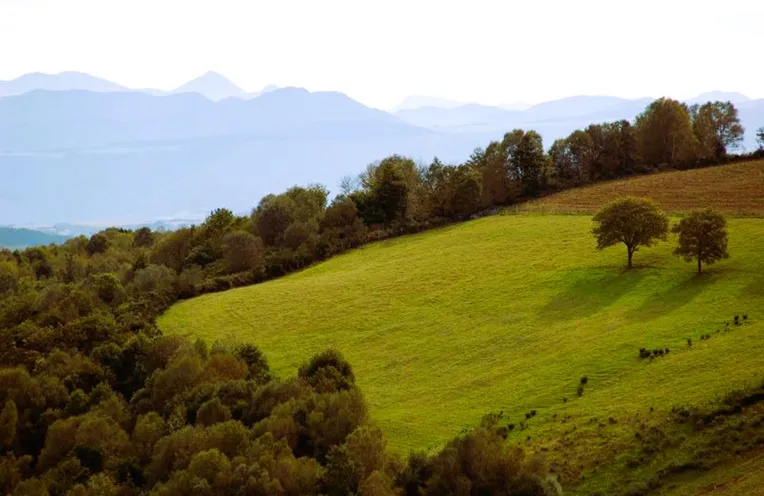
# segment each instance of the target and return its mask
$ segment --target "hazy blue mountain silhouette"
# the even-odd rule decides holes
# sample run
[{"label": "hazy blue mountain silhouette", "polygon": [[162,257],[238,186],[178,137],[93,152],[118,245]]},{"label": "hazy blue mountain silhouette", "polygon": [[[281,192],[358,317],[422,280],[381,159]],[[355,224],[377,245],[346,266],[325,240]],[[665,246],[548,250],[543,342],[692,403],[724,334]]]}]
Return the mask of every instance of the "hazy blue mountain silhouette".
[{"label": "hazy blue mountain silhouette", "polygon": [[98,77],[83,73],[70,71],[57,74],[29,73],[9,81],[0,81],[0,97],[14,96],[37,90],[59,91],[82,90],[97,92],[129,91],[128,88]]},{"label": "hazy blue mountain silhouette", "polygon": [[83,91],[54,92],[36,91],[0,100],[0,151],[35,151],[104,146],[140,141],[157,141],[231,135],[298,136],[382,137],[389,134],[421,134],[429,131],[415,128],[386,112],[368,108],[340,93],[332,92],[311,93],[303,89],[285,87],[248,100],[232,98],[214,102],[197,93],[186,93],[164,96],[153,96],[137,92],[113,93],[98,93]]},{"label": "hazy blue mountain silhouette", "polygon": [[68,238],[60,235],[46,233],[35,230],[19,228],[0,227],[0,248],[17,249],[22,249],[31,246],[46,245],[54,243],[57,244],[62,243]]},{"label": "hazy blue mountain silhouette", "polygon": [[397,105],[390,110],[394,113],[405,110],[412,110],[427,107],[443,108],[446,109],[459,107],[467,104],[468,103],[447,99],[422,95],[412,95],[405,98]]},{"label": "hazy blue mountain silhouette", "polygon": [[256,92],[252,92],[247,95],[248,98],[255,98],[264,94],[272,92],[277,90],[281,88],[280,87],[276,85],[270,84],[272,85],[267,85],[261,90]]},{"label": "hazy blue mountain silhouette", "polygon": [[188,82],[170,92],[174,94],[191,93],[197,93],[213,101],[217,101],[232,97],[241,98],[248,98],[247,92],[242,89],[231,81],[217,72],[210,71]]},{"label": "hazy blue mountain silhouette", "polygon": [[359,173],[366,164],[394,153],[403,153],[428,162],[436,154],[447,160],[457,161],[488,139],[484,136],[467,135],[456,138],[407,124],[391,114],[366,107],[340,93],[284,88],[247,100],[230,98],[215,103],[195,92],[156,97],[136,92],[113,93],[36,91],[0,100],[0,165],[5,175],[0,187],[0,224],[33,225],[61,223],[137,223],[170,216],[195,219],[204,216],[210,209],[223,206],[242,212],[248,211],[267,193],[280,191],[292,185],[320,182],[334,190],[341,176]]},{"label": "hazy blue mountain silhouette", "polygon": [[[334,191],[341,176],[359,173],[366,164],[397,152],[427,164],[435,156],[450,163],[464,161],[475,147],[483,146],[515,127],[538,130],[548,148],[554,140],[592,123],[634,118],[651,100],[625,100],[610,97],[551,102],[521,112],[471,104],[450,109],[429,108],[398,112],[398,116],[365,106],[338,92],[311,92],[297,88],[281,88],[250,99],[230,98],[215,102],[195,92],[155,97],[141,92],[35,91],[0,99],[0,167],[4,173],[0,188],[0,225],[49,225],[59,222],[84,223],[137,224],[163,218],[200,219],[215,207],[227,207],[239,212],[248,212],[264,194],[281,191],[295,184],[322,183]],[[747,130],[745,146],[753,147],[755,129],[764,123],[764,100],[749,100],[740,105],[740,116]],[[429,119],[411,123],[410,113]]]},{"label": "hazy blue mountain silhouette", "polygon": [[713,91],[709,92],[703,93],[687,100],[687,103],[697,103],[702,104],[711,101],[729,101],[738,106],[742,104],[745,104],[750,101],[750,98],[743,94],[738,92],[732,92]]}]

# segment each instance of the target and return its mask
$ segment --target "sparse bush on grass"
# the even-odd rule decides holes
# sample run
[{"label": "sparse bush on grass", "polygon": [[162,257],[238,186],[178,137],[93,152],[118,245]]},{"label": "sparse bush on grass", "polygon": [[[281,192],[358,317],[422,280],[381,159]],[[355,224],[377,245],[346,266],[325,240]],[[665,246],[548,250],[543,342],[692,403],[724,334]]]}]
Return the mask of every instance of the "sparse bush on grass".
[{"label": "sparse bush on grass", "polygon": [[588,382],[588,378],[587,376],[583,376],[580,381],[581,385],[586,385]]},{"label": "sparse bush on grass", "polygon": [[584,388],[580,386],[579,386],[577,390],[577,394],[580,398],[582,396],[584,392]]}]

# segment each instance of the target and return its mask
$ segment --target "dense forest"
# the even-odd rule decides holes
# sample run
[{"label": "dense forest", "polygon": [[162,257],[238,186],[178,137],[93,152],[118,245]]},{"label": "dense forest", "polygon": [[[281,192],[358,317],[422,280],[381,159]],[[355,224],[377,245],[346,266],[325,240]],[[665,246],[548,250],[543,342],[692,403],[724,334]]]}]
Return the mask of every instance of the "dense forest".
[{"label": "dense forest", "polygon": [[0,252],[0,444],[0,492],[14,495],[251,494],[491,494],[560,495],[561,489],[542,461],[504,443],[508,431],[493,414],[434,454],[412,453],[405,460],[388,451],[383,434],[370,419],[351,367],[335,349],[307,358],[295,378],[274,377],[256,344],[191,341],[159,333],[153,320],[176,300],[277,277],[371,241],[461,220],[539,195],[604,180],[674,168],[691,168],[727,162],[743,134],[734,105],[720,102],[690,107],[667,98],[654,101],[634,123],[624,121],[592,125],[554,143],[547,154],[537,132],[516,130],[478,150],[462,165],[446,165],[437,160],[422,168],[406,157],[392,156],[370,166],[357,178],[343,181],[341,194],[328,203],[329,192],[321,186],[297,187],[263,198],[249,216],[237,216],[225,209],[214,210],[202,224],[167,232],[110,228],[90,237],[77,237],[62,244]]}]

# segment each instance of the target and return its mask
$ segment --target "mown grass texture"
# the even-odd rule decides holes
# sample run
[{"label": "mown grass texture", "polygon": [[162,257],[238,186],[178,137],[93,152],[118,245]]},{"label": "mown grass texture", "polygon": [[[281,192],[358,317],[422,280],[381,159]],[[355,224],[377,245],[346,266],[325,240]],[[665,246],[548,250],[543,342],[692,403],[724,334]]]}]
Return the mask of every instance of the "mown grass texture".
[{"label": "mown grass texture", "polygon": [[[764,365],[764,219],[732,219],[729,226],[731,258],[708,268],[706,274],[696,277],[693,266],[670,254],[676,240],[636,252],[634,270],[624,271],[626,251],[619,246],[597,253],[588,216],[509,215],[492,217],[369,245],[282,279],[185,301],[171,308],[158,322],[162,331],[204,338],[255,342],[264,351],[276,373],[286,377],[314,353],[332,345],[341,351],[353,366],[374,418],[399,452],[436,447],[478,421],[484,413],[504,411],[505,422],[518,424],[511,438],[555,438],[571,425],[558,421],[566,417],[582,424],[592,417],[622,419],[638,411],[668,411],[672,406],[708,401],[754,378]],[[670,348],[670,354],[651,360],[638,358],[639,348]],[[522,430],[519,425],[532,408],[538,412]],[[591,443],[614,444],[620,423],[612,436]],[[582,376],[589,377],[581,398],[576,394]],[[732,324],[735,315],[749,315],[742,326]]]}]

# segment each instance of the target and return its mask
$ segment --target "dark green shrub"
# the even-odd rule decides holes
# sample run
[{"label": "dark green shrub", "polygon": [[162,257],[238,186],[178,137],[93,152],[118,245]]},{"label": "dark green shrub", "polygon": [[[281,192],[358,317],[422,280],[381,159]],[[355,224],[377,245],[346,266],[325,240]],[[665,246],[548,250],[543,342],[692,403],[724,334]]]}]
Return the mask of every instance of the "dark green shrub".
[{"label": "dark green shrub", "polygon": [[579,386],[577,390],[577,394],[580,398],[583,395],[584,389],[583,387]]},{"label": "dark green shrub", "polygon": [[588,378],[587,376],[583,376],[580,380],[580,384],[582,385],[586,385],[588,382]]},{"label": "dark green shrub", "polygon": [[313,387],[318,389],[323,392],[327,392],[333,390],[347,390],[352,388],[355,380],[353,371],[350,365],[339,352],[333,349],[329,349],[321,353],[314,355],[309,362],[302,365],[298,371],[298,376],[306,380]]}]

